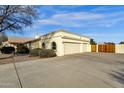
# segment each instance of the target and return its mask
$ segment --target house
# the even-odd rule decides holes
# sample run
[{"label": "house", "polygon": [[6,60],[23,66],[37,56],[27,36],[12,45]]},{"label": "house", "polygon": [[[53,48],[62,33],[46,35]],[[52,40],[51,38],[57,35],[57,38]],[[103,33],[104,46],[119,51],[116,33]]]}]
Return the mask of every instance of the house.
[{"label": "house", "polygon": [[38,48],[42,48],[42,47],[41,43],[42,45],[41,38],[35,38],[35,39],[28,41],[25,43],[28,48],[31,49]]},{"label": "house", "polygon": [[2,46],[11,46],[15,48],[15,50],[18,46],[23,45],[27,42],[34,39],[29,38],[25,38],[19,37],[12,36],[14,37],[8,37],[8,41],[4,42],[2,42]]},{"label": "house", "polygon": [[56,51],[57,56],[61,56],[71,54],[86,52],[91,52],[90,39],[90,38],[86,36],[82,36],[74,33],[63,30],[57,30],[59,31],[55,31],[42,36],[36,39],[28,41],[27,43],[26,41],[27,46],[32,49],[35,48],[39,48],[52,49]]}]

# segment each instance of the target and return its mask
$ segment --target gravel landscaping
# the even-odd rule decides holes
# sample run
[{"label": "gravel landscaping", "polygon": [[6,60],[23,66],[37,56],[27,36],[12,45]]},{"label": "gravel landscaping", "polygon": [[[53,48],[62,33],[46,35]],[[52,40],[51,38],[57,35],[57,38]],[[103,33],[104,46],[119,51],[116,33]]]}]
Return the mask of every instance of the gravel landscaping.
[{"label": "gravel landscaping", "polygon": [[8,63],[12,63],[13,61],[16,62],[22,62],[26,61],[39,59],[39,57],[29,57],[28,55],[24,55],[16,56],[13,57],[13,55],[9,54],[10,55],[6,54],[0,54],[0,65],[7,64]]}]

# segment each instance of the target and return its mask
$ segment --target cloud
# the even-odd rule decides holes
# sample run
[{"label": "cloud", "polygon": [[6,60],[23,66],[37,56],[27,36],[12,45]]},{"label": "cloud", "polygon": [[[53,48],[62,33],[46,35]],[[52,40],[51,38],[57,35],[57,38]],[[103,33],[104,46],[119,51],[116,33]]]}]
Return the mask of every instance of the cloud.
[{"label": "cloud", "polygon": [[44,19],[43,20],[39,20],[39,24],[40,23],[44,25],[50,25],[48,24],[55,25],[61,25],[60,22],[56,21],[56,20]]},{"label": "cloud", "polygon": [[62,18],[60,19],[74,20],[93,20],[97,19],[102,18],[105,16],[102,14],[93,13],[87,12],[73,12],[69,13],[61,14],[57,14],[51,17],[54,19],[59,19]]},{"label": "cloud", "polygon": [[69,13],[61,13],[55,14],[52,16],[46,19],[43,19],[39,20],[39,23],[43,25],[57,25],[69,27],[78,27],[83,26],[82,21],[84,22],[94,20],[98,20],[105,17],[104,16],[103,14],[99,14],[87,12],[71,12]]},{"label": "cloud", "polygon": [[[107,13],[102,13],[90,11],[90,12],[85,11],[75,12],[71,12],[67,11],[69,12],[64,12],[66,13],[62,12],[63,13],[59,12],[54,14],[49,16],[50,17],[44,18],[43,18],[38,21],[39,23],[40,24],[45,26],[46,25],[55,25],[65,27],[111,27],[118,24],[119,23],[124,21],[124,12],[122,11],[118,12],[120,11]],[[99,9],[104,10],[107,8],[104,9],[104,7],[101,7],[101,8],[98,9],[101,10]]]}]

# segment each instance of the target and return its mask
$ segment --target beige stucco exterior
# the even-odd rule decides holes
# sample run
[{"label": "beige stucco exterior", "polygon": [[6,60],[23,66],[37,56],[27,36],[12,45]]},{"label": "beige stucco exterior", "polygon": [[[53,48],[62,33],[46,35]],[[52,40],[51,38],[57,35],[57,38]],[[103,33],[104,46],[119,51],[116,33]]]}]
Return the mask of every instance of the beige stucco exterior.
[{"label": "beige stucco exterior", "polygon": [[115,53],[124,53],[124,44],[117,44],[119,45],[115,45]]},{"label": "beige stucco exterior", "polygon": [[[88,37],[82,36],[72,33],[62,30],[60,30],[58,31],[52,32],[47,34],[40,37],[40,39],[31,43],[31,47],[34,48],[43,48],[42,45],[44,42],[46,47],[46,49],[51,49],[52,47],[52,42],[55,42],[57,46],[56,47],[56,51],[55,49],[57,56],[62,56],[68,54],[80,53],[85,52],[89,52],[91,51],[90,44],[90,38]],[[83,45],[86,44],[87,44],[85,51],[84,52]]]},{"label": "beige stucco exterior", "polygon": [[41,48],[41,40],[39,38],[38,40],[32,41],[30,45],[31,46],[27,45],[33,49],[36,48]]}]

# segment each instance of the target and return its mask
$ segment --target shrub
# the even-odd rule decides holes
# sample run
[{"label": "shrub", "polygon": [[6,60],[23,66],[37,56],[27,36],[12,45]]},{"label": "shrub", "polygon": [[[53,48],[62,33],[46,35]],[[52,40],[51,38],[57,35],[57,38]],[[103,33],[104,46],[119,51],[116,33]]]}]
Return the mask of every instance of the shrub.
[{"label": "shrub", "polygon": [[15,52],[15,48],[10,46],[11,47],[3,47],[1,48],[1,52],[5,54],[10,54],[14,52]]},{"label": "shrub", "polygon": [[17,47],[17,54],[29,54],[29,49],[25,46],[19,46],[21,47]]},{"label": "shrub", "polygon": [[51,57],[55,57],[56,55],[55,51],[51,49],[42,49],[40,52],[40,57],[43,58]]},{"label": "shrub", "polygon": [[122,41],[118,44],[124,44],[124,41]]},{"label": "shrub", "polygon": [[36,49],[31,49],[30,52],[30,56],[39,56],[40,52],[42,49],[40,48],[34,48]]}]

